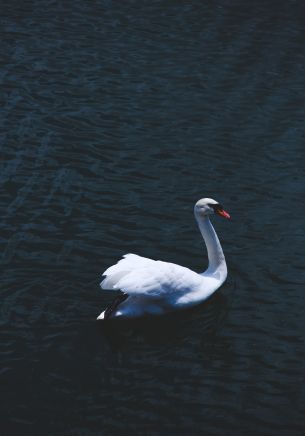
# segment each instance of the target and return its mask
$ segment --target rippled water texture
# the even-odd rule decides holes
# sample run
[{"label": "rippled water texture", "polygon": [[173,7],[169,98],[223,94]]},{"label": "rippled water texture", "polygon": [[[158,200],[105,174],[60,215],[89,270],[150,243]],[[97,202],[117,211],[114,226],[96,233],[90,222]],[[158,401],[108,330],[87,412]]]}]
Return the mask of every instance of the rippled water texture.
[{"label": "rippled water texture", "polygon": [[[193,435],[305,435],[304,246],[304,148],[305,40],[302,2],[292,1],[248,4],[242,1],[192,2],[152,1],[50,1],[8,1],[1,11],[1,159],[0,182],[2,271],[1,276],[1,435]],[[223,245],[229,268],[228,280],[209,302],[189,312],[165,319],[104,328],[94,319],[112,300],[113,294],[99,290],[100,274],[126,251],[170,261],[201,271],[207,263],[206,252],[193,216],[193,203],[203,196],[211,196],[222,202],[233,218],[231,222],[215,217],[214,224]]]}]

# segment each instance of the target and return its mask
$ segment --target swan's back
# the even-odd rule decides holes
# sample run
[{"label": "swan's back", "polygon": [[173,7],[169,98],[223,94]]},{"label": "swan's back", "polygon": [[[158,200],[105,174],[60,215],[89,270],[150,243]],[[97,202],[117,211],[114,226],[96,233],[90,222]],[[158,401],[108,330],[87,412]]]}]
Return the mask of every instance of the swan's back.
[{"label": "swan's back", "polygon": [[190,295],[196,299],[200,298],[203,299],[213,290],[219,285],[218,281],[212,277],[207,277],[197,273],[185,267],[172,263],[160,261],[156,261],[133,254],[127,254],[116,265],[112,266],[105,271],[106,278],[102,281],[101,286],[103,289],[116,290],[121,290],[130,296],[153,298],[162,298],[173,304],[182,304],[187,302],[191,302]]}]

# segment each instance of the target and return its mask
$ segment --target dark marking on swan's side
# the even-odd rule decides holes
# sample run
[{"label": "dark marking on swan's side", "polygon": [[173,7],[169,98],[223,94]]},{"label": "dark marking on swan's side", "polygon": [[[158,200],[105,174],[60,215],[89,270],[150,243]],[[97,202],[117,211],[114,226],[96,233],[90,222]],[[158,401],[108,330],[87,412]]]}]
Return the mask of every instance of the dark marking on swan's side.
[{"label": "dark marking on swan's side", "polygon": [[104,318],[105,320],[110,318],[111,316],[116,310],[120,304],[128,298],[128,294],[124,293],[122,293],[105,309],[104,314]]}]

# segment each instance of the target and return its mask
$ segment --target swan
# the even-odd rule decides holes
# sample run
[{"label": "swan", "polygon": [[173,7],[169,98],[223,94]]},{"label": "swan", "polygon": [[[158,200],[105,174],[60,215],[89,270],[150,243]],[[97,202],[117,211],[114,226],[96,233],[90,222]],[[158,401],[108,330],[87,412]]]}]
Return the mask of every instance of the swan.
[{"label": "swan", "polygon": [[209,264],[207,269],[202,273],[197,273],[185,267],[172,263],[154,260],[133,254],[127,254],[117,263],[107,269],[103,274],[104,278],[100,285],[102,289],[123,291],[110,306],[105,309],[96,319],[103,320],[115,318],[134,318],[149,315],[160,315],[175,310],[187,308],[201,303],[211,296],[224,282],[227,276],[227,267],[223,251],[216,233],[210,221],[209,216],[215,214],[230,219],[229,213],[225,211],[221,204],[209,197],[198,200],[194,207],[194,214],[207,248]]}]

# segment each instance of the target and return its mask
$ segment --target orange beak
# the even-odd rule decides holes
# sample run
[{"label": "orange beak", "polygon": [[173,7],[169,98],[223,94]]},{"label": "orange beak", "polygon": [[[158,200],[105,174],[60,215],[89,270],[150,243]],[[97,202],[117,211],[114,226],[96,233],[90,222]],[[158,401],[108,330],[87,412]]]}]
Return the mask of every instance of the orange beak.
[{"label": "orange beak", "polygon": [[227,219],[230,219],[231,218],[229,214],[229,213],[222,209],[217,209],[216,212],[218,215],[222,216]]}]

